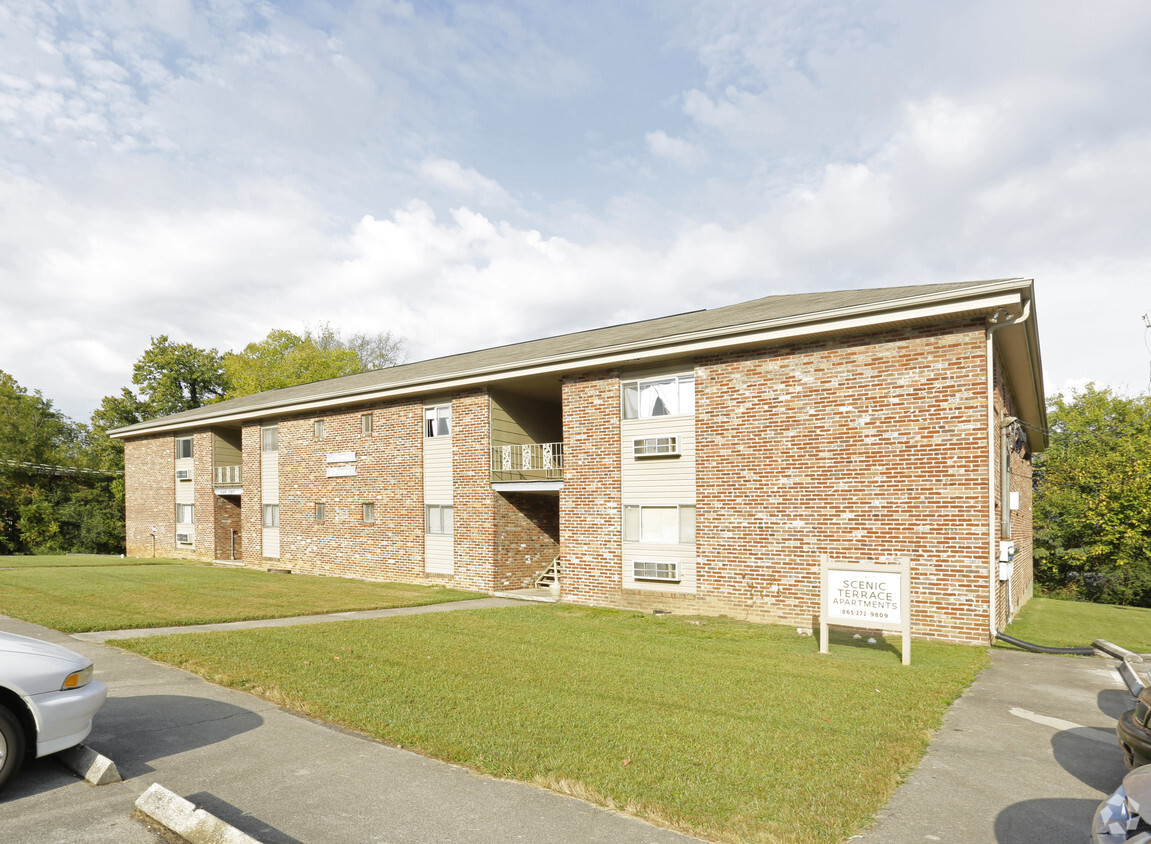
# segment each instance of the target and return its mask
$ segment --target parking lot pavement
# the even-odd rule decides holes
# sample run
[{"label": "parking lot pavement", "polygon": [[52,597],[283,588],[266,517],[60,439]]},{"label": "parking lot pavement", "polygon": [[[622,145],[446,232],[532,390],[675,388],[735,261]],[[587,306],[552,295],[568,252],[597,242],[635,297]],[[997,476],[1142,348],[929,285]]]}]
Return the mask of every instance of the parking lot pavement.
[{"label": "parking lot pavement", "polygon": [[96,788],[85,784],[50,758],[31,763],[0,800],[0,841],[134,844],[160,840],[140,822],[130,819],[136,798],[156,782],[267,844],[363,842],[687,842],[695,840],[533,786],[488,778],[301,717],[253,696],[212,685],[193,675],[98,643],[78,641],[52,630],[0,616],[0,629],[63,644],[94,659],[97,676],[109,686],[109,697],[86,744],[114,760],[125,782]]},{"label": "parking lot pavement", "polygon": [[852,840],[856,844],[904,844],[927,841],[948,844],[1047,844],[1088,841],[1092,816],[1099,802],[1117,787],[1126,771],[1113,729],[1119,714],[1135,705],[1112,660],[993,650],[991,665],[949,710],[924,759],[877,818],[874,828]]}]

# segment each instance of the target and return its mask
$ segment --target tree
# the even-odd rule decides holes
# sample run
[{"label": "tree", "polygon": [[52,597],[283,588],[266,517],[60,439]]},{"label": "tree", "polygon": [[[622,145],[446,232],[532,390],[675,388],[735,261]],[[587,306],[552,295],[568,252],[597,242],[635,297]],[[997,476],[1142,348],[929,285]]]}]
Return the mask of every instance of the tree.
[{"label": "tree", "polygon": [[139,389],[142,412],[149,418],[195,409],[223,398],[227,392],[227,382],[222,355],[215,349],[201,349],[187,343],[178,344],[171,342],[166,335],[152,338],[151,344],[134,366],[132,381]]},{"label": "tree", "polygon": [[282,329],[273,329],[264,340],[248,344],[241,352],[224,356],[224,367],[229,384],[228,399],[268,390],[277,389],[354,374],[395,364],[402,354],[403,341],[386,332],[374,335],[356,334],[346,341],[328,323],[321,323],[317,328],[307,327],[302,335]]},{"label": "tree", "polygon": [[1151,606],[1151,397],[1126,398],[1092,384],[1072,396],[1055,395],[1049,402],[1050,447],[1036,460],[1035,537],[1036,578],[1041,587],[1054,593],[1106,603]]}]

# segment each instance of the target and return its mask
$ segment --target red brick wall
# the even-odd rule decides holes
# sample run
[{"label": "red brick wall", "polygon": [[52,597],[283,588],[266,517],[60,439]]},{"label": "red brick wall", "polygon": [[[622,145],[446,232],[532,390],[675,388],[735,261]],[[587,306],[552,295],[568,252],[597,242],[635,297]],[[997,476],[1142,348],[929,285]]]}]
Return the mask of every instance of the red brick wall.
[{"label": "red brick wall", "polygon": [[490,403],[486,389],[455,394],[452,404],[453,496],[454,522],[454,575],[447,583],[458,588],[484,591],[497,589],[494,566],[496,557],[495,496],[491,486]]},{"label": "red brick wall", "polygon": [[[215,560],[243,560],[242,514],[239,497],[215,496],[215,523],[214,527],[215,549]],[[232,534],[235,530],[234,547]]]},{"label": "red brick wall", "polygon": [[242,431],[242,480],[241,525],[243,552],[242,558],[246,565],[261,567],[263,561],[262,552],[261,459],[261,426],[259,422],[244,423]]},{"label": "red brick wall", "polygon": [[578,603],[619,606],[622,599],[622,526],[620,416],[620,383],[617,371],[591,373],[565,378],[562,386],[564,438],[564,487],[560,495],[561,588],[564,599]]},{"label": "red brick wall", "polygon": [[[422,407],[418,401],[401,401],[283,419],[279,425],[280,566],[299,572],[402,582],[423,581],[423,531],[421,442]],[[327,454],[355,451],[356,476],[327,478]],[[373,432],[362,434],[361,414],[373,413]],[[364,523],[363,503],[374,503],[374,522]],[[327,516],[322,523],[315,520],[315,503],[324,502]],[[324,419],[324,438],[315,440],[314,421]]]},{"label": "red brick wall", "polygon": [[175,504],[174,439],[171,434],[160,434],[125,440],[125,492],[126,552],[129,557],[153,557],[152,526],[156,526],[155,556],[170,557],[175,554]]},{"label": "red brick wall", "polygon": [[495,572],[496,589],[503,590],[531,587],[535,577],[548,567],[559,553],[559,504],[556,495],[508,492],[494,495],[496,535]]}]

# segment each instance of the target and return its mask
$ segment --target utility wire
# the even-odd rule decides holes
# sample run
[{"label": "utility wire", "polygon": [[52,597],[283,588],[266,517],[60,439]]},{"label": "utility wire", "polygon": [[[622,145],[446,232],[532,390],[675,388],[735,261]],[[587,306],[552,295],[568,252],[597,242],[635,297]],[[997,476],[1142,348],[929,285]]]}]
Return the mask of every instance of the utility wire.
[{"label": "utility wire", "polygon": [[0,458],[0,464],[45,474],[83,474],[120,476],[125,473],[121,470],[105,470],[36,463]]}]

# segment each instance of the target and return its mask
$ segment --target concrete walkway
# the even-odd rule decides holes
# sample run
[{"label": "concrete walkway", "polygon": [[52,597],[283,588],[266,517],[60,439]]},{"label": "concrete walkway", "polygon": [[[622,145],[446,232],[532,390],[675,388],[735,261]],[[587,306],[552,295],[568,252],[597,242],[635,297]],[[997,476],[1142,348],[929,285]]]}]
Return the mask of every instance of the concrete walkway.
[{"label": "concrete walkway", "polygon": [[[99,643],[77,640],[56,631],[0,616],[0,630],[52,641],[83,653],[95,660],[97,676],[109,686],[109,697],[86,744],[114,760],[126,782],[96,788],[82,782],[49,757],[29,763],[0,799],[0,841],[72,844],[154,844],[162,839],[131,816],[135,800],[155,781],[266,844],[299,844],[303,842],[491,842],[635,842],[639,844],[684,844],[695,840],[534,786],[486,777],[293,714],[257,697],[211,684],[194,675]],[[452,605],[443,604],[417,609],[436,612]],[[483,607],[484,601],[468,601],[458,606]]]},{"label": "concrete walkway", "polygon": [[993,649],[991,665],[950,709],[921,763],[878,816],[871,830],[851,840],[860,844],[910,844],[914,842],[942,842],[946,844],[1084,844],[1089,840],[1091,819],[1099,802],[1117,787],[1126,771],[1113,729],[1118,716],[1135,704],[1112,659],[1045,655]]},{"label": "concrete walkway", "polygon": [[72,634],[73,639],[90,642],[103,642],[120,639],[138,638],[159,635],[238,630],[268,627],[279,627],[363,619],[370,619],[467,609],[481,609],[525,605],[526,602],[501,598],[484,598],[480,599],[386,609],[358,611],[210,624],[88,632]]}]

